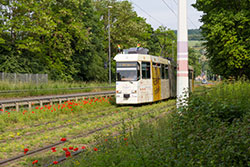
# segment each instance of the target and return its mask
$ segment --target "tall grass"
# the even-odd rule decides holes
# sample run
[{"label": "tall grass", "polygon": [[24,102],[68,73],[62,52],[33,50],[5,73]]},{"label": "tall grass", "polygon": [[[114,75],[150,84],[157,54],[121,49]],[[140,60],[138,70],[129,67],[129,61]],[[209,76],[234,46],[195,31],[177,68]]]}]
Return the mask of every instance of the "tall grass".
[{"label": "tall grass", "polygon": [[[22,97],[29,96],[45,95],[56,94],[60,94],[71,93],[80,92],[97,91],[104,90],[102,89],[90,89],[92,88],[86,89],[82,89],[80,88],[92,87],[111,86],[107,83],[103,82],[104,83],[98,82],[78,82],[50,81],[47,83],[33,84],[35,83],[12,83],[8,82],[0,81],[0,98]],[[75,88],[73,89],[68,89],[70,88]],[[20,92],[15,92],[17,90]],[[114,85],[115,84],[111,85],[114,86]],[[108,89],[103,89],[106,90]]]},{"label": "tall grass", "polygon": [[106,86],[110,85],[106,82],[73,82],[55,81],[50,81],[47,83],[41,83],[37,84],[33,83],[22,83],[24,82],[16,83],[17,84],[13,83],[4,81],[0,81],[0,91],[7,90],[19,90],[36,89],[50,89],[63,88],[67,88],[84,87],[91,87],[102,86]]},{"label": "tall grass", "polygon": [[142,122],[139,127],[126,127],[123,128],[134,128],[133,132],[127,134],[124,129],[122,134],[118,138],[108,137],[100,137],[101,144],[98,147],[98,151],[88,150],[83,154],[61,165],[62,167],[71,166],[77,163],[80,166],[100,166],[105,167],[116,166],[125,167],[129,166],[138,167],[145,166],[149,167],[153,166],[157,167],[162,166],[177,166],[181,167],[186,166],[195,166],[218,167],[234,166],[236,167],[249,165],[249,127],[250,111],[249,107],[250,101],[250,82],[239,81],[234,83],[224,83],[212,88],[207,91],[205,89],[201,92],[191,94],[189,99],[188,106],[182,108],[168,115],[164,118],[154,123],[149,124]]}]

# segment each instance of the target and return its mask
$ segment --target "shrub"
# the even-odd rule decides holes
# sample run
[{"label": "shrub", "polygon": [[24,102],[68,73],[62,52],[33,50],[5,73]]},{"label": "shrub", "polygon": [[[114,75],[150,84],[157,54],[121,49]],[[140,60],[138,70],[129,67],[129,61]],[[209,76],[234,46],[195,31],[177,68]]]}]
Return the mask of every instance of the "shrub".
[{"label": "shrub", "polygon": [[[128,134],[124,133],[117,138],[101,138],[101,143],[98,147],[98,152],[88,152],[79,157],[80,166],[102,166],[138,167],[145,166],[149,167],[170,166],[178,167],[188,166],[225,167],[229,166],[239,167],[248,166],[249,128],[248,123],[250,114],[249,110],[250,88],[249,82],[238,82],[231,84],[223,84],[204,92],[198,94],[196,93],[190,95],[188,106],[179,109],[156,122],[150,124],[141,122],[140,127],[123,127],[126,128],[133,128],[133,131]],[[62,166],[71,166],[72,162],[67,162]]]}]

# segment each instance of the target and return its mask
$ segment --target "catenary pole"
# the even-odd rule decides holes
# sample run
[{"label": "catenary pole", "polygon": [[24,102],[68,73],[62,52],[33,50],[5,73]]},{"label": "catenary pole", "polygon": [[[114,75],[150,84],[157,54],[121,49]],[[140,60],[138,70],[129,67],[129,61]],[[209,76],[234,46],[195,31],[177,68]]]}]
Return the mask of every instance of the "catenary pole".
[{"label": "catenary pole", "polygon": [[109,56],[109,83],[111,86],[111,48],[110,44],[111,46],[110,41],[110,10],[112,7],[113,6],[108,6],[108,33],[109,47],[109,54],[108,52]]},{"label": "catenary pole", "polygon": [[180,107],[180,106],[182,102],[185,106],[186,102],[184,101],[184,97],[186,94],[186,97],[189,95],[184,93],[188,92],[188,45],[187,26],[187,0],[179,0],[178,9],[178,24],[177,43],[177,108]]}]

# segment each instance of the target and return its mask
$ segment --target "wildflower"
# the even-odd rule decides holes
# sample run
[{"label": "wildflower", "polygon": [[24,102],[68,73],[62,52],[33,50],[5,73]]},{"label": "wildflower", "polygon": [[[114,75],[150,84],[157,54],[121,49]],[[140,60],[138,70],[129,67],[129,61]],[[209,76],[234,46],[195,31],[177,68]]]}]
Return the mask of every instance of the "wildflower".
[{"label": "wildflower", "polygon": [[53,147],[51,148],[52,152],[56,152],[56,147]]},{"label": "wildflower", "polygon": [[71,146],[70,145],[69,150],[73,150],[73,147]]},{"label": "wildflower", "polygon": [[74,151],[78,151],[78,148],[75,148]]},{"label": "wildflower", "polygon": [[66,141],[66,138],[61,138],[61,141],[64,142]]},{"label": "wildflower", "polygon": [[35,109],[39,109],[38,105]]},{"label": "wildflower", "polygon": [[86,149],[86,147],[84,146],[82,146],[82,149]]},{"label": "wildflower", "polygon": [[28,148],[24,148],[24,154],[25,154],[30,150]]},{"label": "wildflower", "polygon": [[71,155],[72,154],[68,151],[66,151],[65,154],[66,157],[70,157]]},{"label": "wildflower", "polygon": [[67,148],[63,148],[63,149],[65,152],[69,150]]},{"label": "wildflower", "polygon": [[38,160],[36,160],[31,163],[34,164],[38,163]]},{"label": "wildflower", "polygon": [[98,151],[98,150],[95,146],[93,149],[94,151]]},{"label": "wildflower", "polygon": [[129,138],[124,138],[124,141],[127,141],[128,139]]},{"label": "wildflower", "polygon": [[34,111],[31,112],[34,114]]},{"label": "wildflower", "polygon": [[58,164],[58,161],[54,161],[53,164]]},{"label": "wildflower", "polygon": [[108,140],[109,139],[105,139],[106,143]]}]

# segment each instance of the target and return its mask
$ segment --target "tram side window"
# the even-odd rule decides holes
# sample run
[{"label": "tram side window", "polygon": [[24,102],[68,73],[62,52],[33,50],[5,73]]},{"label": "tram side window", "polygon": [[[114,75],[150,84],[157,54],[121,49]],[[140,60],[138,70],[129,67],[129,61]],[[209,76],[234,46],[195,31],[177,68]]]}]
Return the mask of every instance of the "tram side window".
[{"label": "tram side window", "polygon": [[168,65],[165,65],[165,79],[169,79],[168,69]]},{"label": "tram side window", "polygon": [[165,67],[164,69],[165,65],[163,64],[161,64],[161,79],[166,79],[165,71]]},{"label": "tram side window", "polygon": [[137,80],[140,80],[140,65],[137,61]]},{"label": "tram side window", "polygon": [[150,73],[150,62],[142,62],[142,79],[150,79],[151,78]]}]

